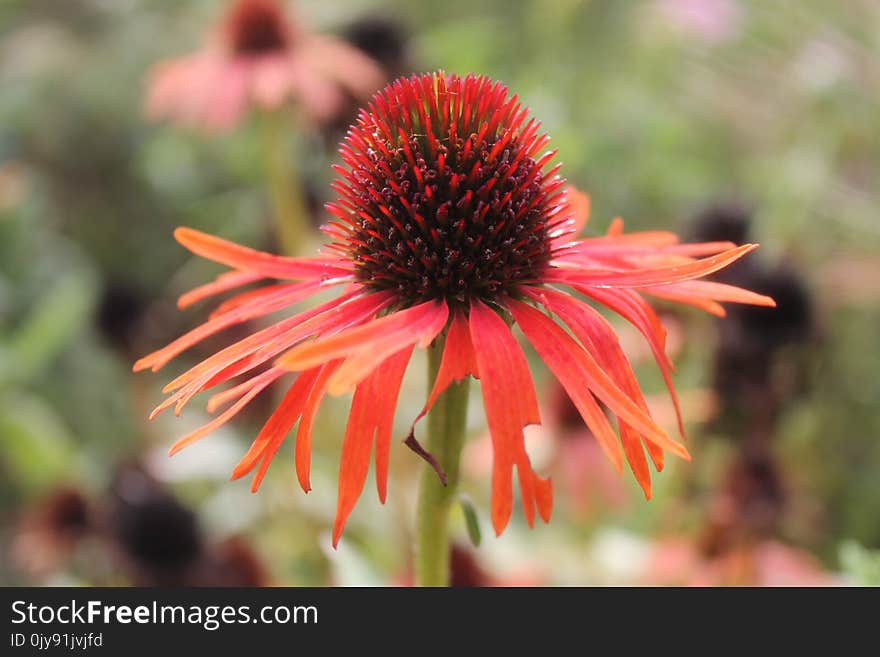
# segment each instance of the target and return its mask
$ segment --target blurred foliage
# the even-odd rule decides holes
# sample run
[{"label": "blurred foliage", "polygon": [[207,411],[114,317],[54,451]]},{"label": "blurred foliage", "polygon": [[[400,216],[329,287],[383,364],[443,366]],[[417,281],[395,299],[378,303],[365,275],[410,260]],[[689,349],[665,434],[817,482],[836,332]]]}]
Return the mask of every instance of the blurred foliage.
[{"label": "blurred foliage", "polygon": [[[201,530],[215,537],[241,532],[251,540],[276,582],[296,584],[405,582],[410,558],[413,491],[420,464],[403,448],[392,454],[393,486],[384,509],[367,489],[338,553],[328,549],[345,399],[321,415],[315,449],[314,492],[304,497],[294,483],[291,445],[286,445],[258,496],[251,496],[245,482],[224,482],[272,400],[172,461],[163,456],[173,439],[203,419],[194,407],[182,417],[145,422],[165,377],[131,375],[132,361],[192,326],[205,309],[180,313],[172,306],[175,295],[206,280],[217,268],[187,256],[170,237],[175,225],[189,225],[255,246],[273,248],[254,125],[214,140],[170,125],[149,125],[143,117],[144,74],[155,61],[196,48],[222,3],[211,0],[1,0],[0,10],[0,544],[9,546],[32,506],[62,483],[100,499],[123,461],[139,458],[199,516]],[[788,493],[782,536],[864,583],[877,583],[876,550],[880,548],[880,351],[880,220],[880,31],[880,5],[869,0],[852,0],[845,8],[822,0],[782,3],[738,0],[501,0],[428,2],[299,0],[296,13],[318,29],[339,32],[363,16],[394,17],[408,30],[413,66],[465,73],[475,70],[506,81],[543,122],[568,178],[593,196],[593,232],[621,214],[630,228],[672,228],[688,233],[696,211],[719,201],[739,200],[754,208],[753,232],[765,262],[784,261],[801,272],[815,300],[819,338],[798,353],[804,390],[784,404],[772,448]],[[596,583],[637,581],[638,566],[659,536],[671,532],[697,533],[738,442],[692,422],[693,464],[674,463],[656,478],[655,498],[647,504],[627,478],[623,507],[590,499],[588,514],[561,493],[552,524],[528,533],[520,517],[501,539],[485,537],[477,553],[485,567],[521,582]],[[703,391],[709,386],[718,325],[696,313],[677,313],[687,338],[676,358],[680,391]],[[333,138],[303,134],[299,168],[319,201],[329,199]],[[465,475],[465,490],[477,511],[460,517],[459,535],[487,521],[487,479]],[[398,417],[401,433],[421,404],[423,376],[408,376]],[[24,571],[4,554],[0,582],[48,581]],[[119,581],[119,575],[73,568],[60,581]],[[722,30],[680,11],[686,5],[723,13]],[[637,362],[647,390],[662,393],[662,382],[649,361]],[[485,428],[476,398],[470,420],[475,439]],[[536,463],[550,446],[536,444]]]},{"label": "blurred foliage", "polygon": [[844,571],[849,576],[853,578],[856,584],[870,586],[880,586],[880,551],[874,550],[868,550],[853,541],[847,541],[841,546],[840,557]]}]

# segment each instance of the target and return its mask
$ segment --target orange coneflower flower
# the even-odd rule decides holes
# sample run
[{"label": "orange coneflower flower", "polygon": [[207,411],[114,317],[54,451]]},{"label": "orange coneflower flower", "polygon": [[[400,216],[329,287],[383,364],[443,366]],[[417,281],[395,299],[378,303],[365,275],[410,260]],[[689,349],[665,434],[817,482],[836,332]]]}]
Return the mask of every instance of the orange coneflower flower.
[{"label": "orange coneflower flower", "polygon": [[367,98],[384,80],[381,69],[360,51],[340,40],[310,33],[299,24],[288,20],[277,0],[236,0],[230,4],[225,16],[202,50],[190,55],[168,60],[157,65],[151,73],[146,107],[148,116],[155,119],[171,118],[210,130],[221,131],[235,126],[251,105],[270,110],[277,109],[291,98],[302,107],[306,116],[316,121],[323,121],[335,115],[346,102],[349,94],[357,98]]},{"label": "orange coneflower flower", "polygon": [[[291,371],[299,374],[233,474],[236,479],[257,468],[253,486],[256,490],[283,439],[298,420],[295,466],[302,489],[309,491],[309,455],[314,417],[324,395],[355,392],[342,448],[334,544],[363,488],[375,442],[378,497],[385,500],[392,422],[402,378],[415,346],[425,348],[445,331],[445,345],[439,370],[422,416],[452,382],[470,375],[479,378],[494,451],[491,518],[497,534],[507,526],[513,503],[513,470],[516,465],[526,519],[532,524],[536,510],[547,521],[552,504],[551,484],[534,473],[523,442],[523,426],[541,422],[529,366],[508,322],[514,321],[559,380],[618,471],[626,458],[644,486],[650,479],[644,448],[660,469],[664,450],[688,459],[687,450],[653,422],[636,379],[609,323],[583,298],[607,306],[637,326],[649,342],[674,397],[662,325],[642,293],[695,305],[722,314],[719,300],[773,305],[769,298],[723,284],[694,280],[721,269],[756,247],[726,243],[679,244],[675,234],[659,231],[624,234],[617,219],[606,236],[578,239],[574,236],[587,220],[588,198],[566,188],[557,165],[547,169],[554,152],[541,154],[549,139],[506,87],[487,78],[433,73],[396,81],[374,97],[350,130],[340,149],[345,165],[336,167],[338,201],[325,206],[335,218],[323,228],[333,240],[317,258],[285,258],[256,251],[183,227],[174,234],[192,252],[234,269],[180,298],[180,306],[250,283],[270,279],[284,281],[238,295],[222,304],[206,323],[135,364],[135,369],[158,368],[202,339],[232,325],[272,313],[335,285],[342,288],[338,298],[280,321],[220,351],[171,382],[164,390],[172,393],[153,414],[175,405],[177,412],[198,393],[242,375],[245,380],[209,399],[209,411],[232,404],[210,423],[179,440],[171,449],[173,454],[229,420],[265,388]],[[600,401],[619,419],[620,441],[602,409]]]}]

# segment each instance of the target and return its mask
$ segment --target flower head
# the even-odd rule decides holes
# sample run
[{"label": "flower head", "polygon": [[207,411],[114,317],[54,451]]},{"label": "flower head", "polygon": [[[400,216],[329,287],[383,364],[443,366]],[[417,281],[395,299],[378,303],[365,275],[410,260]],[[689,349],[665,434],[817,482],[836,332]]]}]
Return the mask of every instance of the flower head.
[{"label": "flower head", "polygon": [[293,38],[292,25],[288,22],[280,5],[275,0],[244,0],[230,6],[223,25],[226,44],[233,53],[244,56],[252,56],[283,51],[289,47]]},{"label": "flower head", "polygon": [[[378,493],[385,500],[392,424],[402,378],[415,347],[427,348],[442,333],[445,337],[441,365],[420,418],[454,380],[479,377],[493,446],[492,521],[497,534],[507,526],[513,507],[513,473],[516,468],[526,520],[532,525],[536,510],[546,522],[553,502],[550,483],[533,472],[523,441],[523,426],[540,423],[537,398],[526,358],[509,325],[514,321],[563,386],[584,421],[619,471],[627,460],[647,493],[651,488],[646,452],[660,470],[665,450],[689,459],[686,449],[655,423],[611,325],[588,301],[604,305],[634,324],[646,337],[674,397],[662,326],[642,293],[725,313],[719,301],[773,305],[771,299],[728,285],[696,280],[728,265],[755,247],[722,243],[680,244],[674,234],[660,231],[624,234],[617,219],[606,236],[578,239],[574,236],[587,220],[589,198],[565,186],[537,123],[504,86],[485,77],[433,73],[396,81],[374,97],[342,143],[336,202],[326,206],[334,218],[324,229],[332,240],[318,258],[286,258],[258,252],[183,227],[175,232],[178,241],[195,253],[233,269],[180,298],[180,306],[251,283],[273,278],[282,282],[239,294],[221,304],[206,323],[135,364],[135,369],[158,368],[202,339],[232,325],[284,309],[329,287],[341,286],[339,297],[277,322],[211,356],[166,386],[170,395],[153,414],[175,405],[177,412],[198,393],[241,376],[241,382],[209,399],[209,411],[229,405],[216,419],[175,443],[174,453],[229,420],[270,384],[291,372],[299,374],[232,475],[238,478],[256,469],[253,488],[257,488],[282,441],[297,422],[296,467],[302,489],[309,491],[309,455],[314,417],[325,394],[354,393],[342,450],[334,544],[364,485],[374,444]],[[619,438],[600,403],[618,418]]]},{"label": "flower head", "polygon": [[355,48],[337,39],[313,34],[287,18],[277,0],[234,0],[211,37],[199,52],[161,62],[151,71],[146,109],[149,116],[155,119],[169,118],[215,131],[230,129],[240,121],[251,105],[273,111],[289,100],[297,101],[308,118],[318,121],[334,116],[350,97],[365,98],[383,82],[383,74],[375,63]]}]

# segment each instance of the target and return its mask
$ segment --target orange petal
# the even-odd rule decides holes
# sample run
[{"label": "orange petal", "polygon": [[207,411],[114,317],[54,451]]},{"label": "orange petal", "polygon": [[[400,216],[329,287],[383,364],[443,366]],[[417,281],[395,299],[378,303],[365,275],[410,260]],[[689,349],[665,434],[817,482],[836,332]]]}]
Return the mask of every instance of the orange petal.
[{"label": "orange petal", "polygon": [[280,403],[264,425],[247,452],[233,470],[232,479],[238,479],[252,470],[263,455],[267,446],[280,438],[284,438],[299,418],[307,396],[311,389],[317,376],[317,370],[311,370],[301,374],[290,387]]},{"label": "orange petal", "polygon": [[205,388],[252,369],[297,343],[313,335],[343,328],[362,322],[386,305],[389,300],[388,295],[375,294],[360,296],[351,295],[333,300],[262,330],[220,351],[178,377],[164,387],[163,392],[179,389],[170,399],[177,398],[183,403]]},{"label": "orange petal", "polygon": [[180,296],[177,303],[179,309],[184,309],[192,305],[201,300],[221,293],[262,279],[262,275],[252,272],[231,271],[219,274],[213,282],[200,286]]},{"label": "orange petal", "polygon": [[557,367],[568,358],[572,365],[580,369],[585,385],[617,415],[651,441],[689,461],[690,457],[684,446],[670,439],[662,429],[627,395],[618,386],[603,370],[589,353],[581,347],[560,327],[548,317],[539,311],[521,302],[509,301],[507,305],[526,336],[543,359],[556,363]]},{"label": "orange petal", "polygon": [[522,429],[526,425],[540,422],[534,387],[525,357],[507,325],[497,313],[481,302],[473,300],[470,309],[470,335],[480,374],[484,406],[493,445],[492,505],[491,516],[496,534],[501,534],[509,521],[513,501],[512,470],[516,465],[523,494],[523,507],[530,524],[534,514],[534,504],[538,504],[542,517],[549,518],[549,505],[552,501],[549,482],[540,481],[532,470],[525,449]]},{"label": "orange petal", "polygon": [[306,401],[297,432],[295,448],[295,462],[297,477],[303,491],[307,493],[311,490],[310,481],[310,458],[314,423],[316,415],[327,389],[327,385],[330,377],[340,365],[342,361],[335,361],[320,367],[320,373],[314,383]]},{"label": "orange petal", "polygon": [[467,318],[460,312],[455,312],[447,334],[440,366],[427,402],[413,423],[414,426],[421,418],[425,416],[440,396],[453,381],[460,382],[467,376],[472,375],[478,378],[476,359],[470,337]]},{"label": "orange petal", "polygon": [[175,357],[206,338],[234,325],[280,310],[310,296],[319,290],[321,283],[316,281],[286,286],[267,296],[252,300],[222,315],[211,319],[180,337],[165,347],[137,361],[134,366],[134,372],[149,368],[157,371]]},{"label": "orange petal", "polygon": [[[278,361],[280,366],[292,370],[299,370],[314,366],[338,358],[344,358],[361,351],[367,351],[366,345],[379,343],[385,349],[389,348],[389,343],[396,343],[398,348],[406,345],[407,335],[416,327],[424,333],[434,326],[440,316],[449,312],[446,304],[433,301],[426,302],[385,316],[328,337],[320,338],[293,348]],[[421,334],[409,343],[421,339]]]},{"label": "orange petal", "polygon": [[238,269],[252,272],[269,278],[288,279],[309,279],[337,277],[349,277],[352,271],[342,265],[342,261],[324,258],[292,258],[274,255],[242,246],[188,227],[179,227],[173,233],[178,242],[194,253],[210,260]]},{"label": "orange petal", "polygon": [[391,331],[381,337],[365,343],[347,359],[331,379],[328,390],[331,394],[338,395],[349,391],[375,369],[380,362],[400,349],[402,345],[411,345],[416,342],[422,348],[427,347],[445,327],[448,317],[448,307],[445,301],[433,303],[424,317],[411,323],[404,332],[398,333]]},{"label": "orange petal", "polygon": [[252,388],[232,406],[213,420],[175,442],[169,450],[169,457],[212,432],[230,420],[244,408],[250,401],[275,380],[283,374],[283,370],[278,369],[272,376],[264,379]]},{"label": "orange petal", "polygon": [[389,358],[376,369],[376,374],[382,408],[377,428],[375,457],[376,465],[376,476],[377,492],[381,503],[385,503],[387,492],[387,486],[391,438],[393,426],[393,421],[403,377],[415,346],[411,345]]},{"label": "orange petal", "polygon": [[[601,303],[631,322],[645,337],[651,349],[673,403],[677,418],[680,435],[684,438],[685,434],[683,419],[678,398],[671,375],[673,366],[665,350],[666,333],[661,321],[652,308],[636,291],[625,289],[607,289],[578,286],[573,286],[575,290]],[[660,470],[664,461],[654,458],[655,466]]]},{"label": "orange petal", "polygon": [[547,279],[569,284],[603,287],[643,287],[672,284],[705,276],[724,268],[756,248],[756,244],[747,244],[716,255],[695,261],[664,267],[635,269],[622,271],[598,268],[556,268],[548,274]]},{"label": "orange petal", "polygon": [[270,299],[275,293],[291,286],[290,282],[277,284],[268,285],[258,289],[240,293],[234,296],[220,304],[209,314],[208,319],[213,320],[247,304],[252,303],[260,299]]},{"label": "orange petal", "polygon": [[[571,296],[552,289],[543,289],[539,292],[526,289],[527,294],[544,305],[561,319],[621,388],[650,416],[649,410],[631,365],[619,342],[613,328],[602,315],[589,305]],[[638,433],[622,420],[619,425],[621,442],[634,475],[649,499],[651,495],[650,475]]]},{"label": "orange petal", "polygon": [[385,360],[356,387],[343,444],[339,475],[337,511],[333,529],[333,546],[337,545],[347,520],[362,492],[369,466],[369,458],[375,436],[376,444],[377,484],[380,500],[384,503],[387,488],[388,457],[393,419],[402,378],[414,347],[410,345]]},{"label": "orange petal", "polygon": [[664,292],[671,292],[678,295],[684,299],[690,298],[695,300],[704,299],[720,302],[729,302],[762,306],[776,307],[775,301],[770,297],[747,290],[739,287],[711,281],[694,280],[696,281],[687,281],[659,288],[646,288],[646,292],[659,296]]}]

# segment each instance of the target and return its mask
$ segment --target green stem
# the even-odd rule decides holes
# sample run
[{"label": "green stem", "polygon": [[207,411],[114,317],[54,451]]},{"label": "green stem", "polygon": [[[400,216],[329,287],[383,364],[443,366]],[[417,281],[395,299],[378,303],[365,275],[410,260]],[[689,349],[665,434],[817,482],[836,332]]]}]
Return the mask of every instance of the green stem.
[{"label": "green stem", "polygon": [[309,217],[294,162],[288,151],[289,137],[286,129],[290,118],[283,111],[266,112],[261,118],[266,172],[278,237],[285,254],[291,256],[299,255],[303,251],[307,237]]},{"label": "green stem", "polygon": [[[418,505],[416,559],[416,583],[421,586],[447,586],[449,582],[450,543],[449,538],[449,512],[456,493],[459,476],[459,463],[465,435],[469,385],[469,378],[459,383],[453,383],[438,399],[428,415],[428,438],[426,448],[436,459],[448,478],[445,487],[434,469],[426,463],[422,475]],[[428,350],[429,364],[429,390],[433,383],[439,368],[443,350],[444,340],[439,337]]]}]

